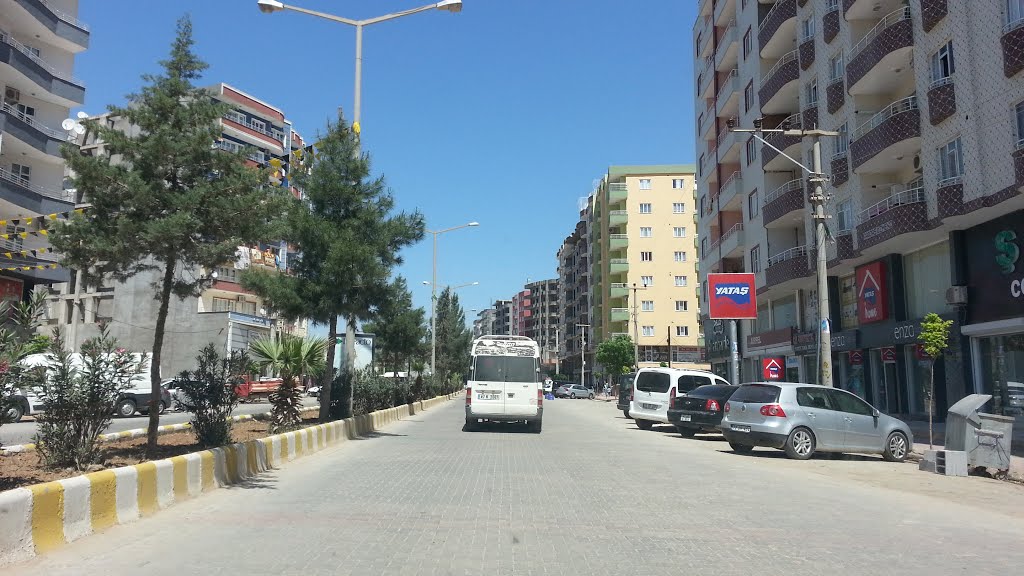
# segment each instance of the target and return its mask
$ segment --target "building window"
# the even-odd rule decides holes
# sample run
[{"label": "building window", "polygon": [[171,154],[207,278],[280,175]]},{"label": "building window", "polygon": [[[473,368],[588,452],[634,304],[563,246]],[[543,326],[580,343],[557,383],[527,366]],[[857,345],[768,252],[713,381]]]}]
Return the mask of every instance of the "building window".
[{"label": "building window", "polygon": [[225,115],[226,118],[235,122],[243,125],[247,124],[245,116],[239,112],[234,110],[229,110]]},{"label": "building window", "polygon": [[801,32],[801,41],[805,41],[813,38],[815,33],[815,21],[813,15],[802,21]]},{"label": "building window", "polygon": [[641,311],[646,312],[654,312],[654,300],[645,300],[641,302]]},{"label": "building window", "polygon": [[29,184],[31,181],[31,166],[12,163],[11,166],[11,172],[14,177],[25,184]]},{"label": "building window", "polygon": [[641,261],[644,262],[649,262],[653,261],[653,252],[651,251],[643,251],[639,254],[641,254]]},{"label": "building window", "polygon": [[759,215],[759,209],[760,205],[758,197],[758,190],[754,189],[748,196],[748,219],[752,219]]},{"label": "building window", "polygon": [[749,55],[752,51],[753,46],[752,41],[752,32],[749,26],[743,38],[743,59],[746,60]]},{"label": "building window", "polygon": [[653,236],[652,231],[652,227],[641,227],[640,230],[640,237],[643,238],[649,238]]},{"label": "building window", "polygon": [[1006,13],[1007,23],[1009,25],[1015,24],[1024,20],[1024,0],[1007,0],[1007,9]]},{"label": "building window", "polygon": [[251,128],[257,131],[261,132],[265,132],[265,124],[262,120],[254,119],[251,119],[249,124]]},{"label": "building window", "polygon": [[653,337],[655,334],[655,330],[654,326],[642,326],[642,336],[647,337]]},{"label": "building window", "polygon": [[963,173],[963,160],[961,144],[961,140],[959,137],[954,140],[939,148],[938,152],[939,158],[939,185],[941,186],[944,182],[961,177]]},{"label": "building window", "polygon": [[955,73],[955,69],[952,40],[943,45],[931,58],[931,79],[933,84],[949,78]]},{"label": "building window", "polygon": [[1015,105],[1015,118],[1017,142],[1017,148],[1024,146],[1024,101],[1023,101]]},{"label": "building window", "polygon": [[807,102],[807,106],[811,107],[815,106],[818,102],[818,86],[816,78],[812,82],[805,87],[805,98]]},{"label": "building window", "polygon": [[652,286],[653,284],[653,276],[641,276],[641,282],[642,286],[647,287]]},{"label": "building window", "polygon": [[686,227],[673,227],[673,235],[677,238],[681,238],[686,237]]},{"label": "building window", "polygon": [[20,234],[26,232],[26,228],[15,226],[7,223],[5,231],[9,238],[4,245],[8,250],[19,250],[23,249],[23,238],[21,238]]},{"label": "building window", "polygon": [[642,190],[650,190],[651,188],[651,180],[649,179],[640,179],[639,182],[639,189]]},{"label": "building window", "polygon": [[675,189],[684,189],[685,185],[685,183],[684,179],[679,178],[681,179],[673,179],[672,182],[672,188]]},{"label": "building window", "polygon": [[848,123],[844,123],[838,128],[839,135],[836,141],[836,152],[835,156],[843,156],[847,154],[849,142],[849,138]]},{"label": "building window", "polygon": [[673,203],[673,213],[676,214],[681,214],[685,213],[685,203]]},{"label": "building window", "polygon": [[745,88],[744,93],[744,98],[745,112],[749,112],[753,104],[754,97],[753,84],[751,80]]},{"label": "building window", "polygon": [[651,214],[652,212],[652,205],[649,203],[641,203],[639,206],[639,212],[642,214]]},{"label": "building window", "polygon": [[681,263],[687,261],[687,255],[685,251],[674,251],[674,262]]},{"label": "building window", "polygon": [[[703,216],[707,214],[708,212],[706,205],[707,196],[701,196],[700,201],[700,215]],[[1021,105],[1018,105],[1018,134],[1022,133],[1020,129],[1021,111],[1022,113]]]},{"label": "building window", "polygon": [[704,167],[704,163],[705,155],[701,154],[698,165],[699,175],[703,177]]},{"label": "building window", "polygon": [[686,287],[688,284],[688,278],[685,276],[674,276],[674,285],[677,287]]},{"label": "building window", "polygon": [[844,57],[842,53],[830,59],[830,81],[836,81],[842,78],[845,72]]},{"label": "building window", "polygon": [[852,200],[848,199],[837,204],[836,209],[836,219],[837,231],[842,232],[849,231],[852,227]]},{"label": "building window", "polygon": [[676,326],[675,335],[678,337],[686,337],[689,335],[688,326]]},{"label": "building window", "polygon": [[688,311],[688,301],[684,300],[675,300],[675,310],[678,312],[683,312]]},{"label": "building window", "polygon": [[747,140],[745,147],[747,165],[750,165],[756,158],[756,142],[754,138],[751,138]]},{"label": "building window", "polygon": [[761,272],[760,252],[759,245],[754,247],[750,251],[750,266],[751,272],[756,273]]}]

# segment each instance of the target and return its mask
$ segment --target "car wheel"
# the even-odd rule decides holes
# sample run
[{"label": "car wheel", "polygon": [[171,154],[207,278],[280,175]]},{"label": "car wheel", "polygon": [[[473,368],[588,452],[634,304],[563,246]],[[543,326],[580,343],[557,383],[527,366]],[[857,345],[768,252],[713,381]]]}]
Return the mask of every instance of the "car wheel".
[{"label": "car wheel", "polygon": [[630,418],[629,411],[628,409],[623,409],[625,410],[622,410],[624,417],[628,419]]},{"label": "car wheel", "polygon": [[909,443],[907,437],[901,432],[896,431],[890,434],[886,442],[885,448],[883,452],[883,458],[888,461],[893,462],[901,462],[905,460],[909,451]]},{"label": "car wheel", "polygon": [[653,427],[653,422],[651,421],[639,419],[635,419],[636,426],[642,430],[649,430]]},{"label": "car wheel", "polygon": [[733,442],[729,442],[731,448],[734,452],[742,454],[747,454],[753,451],[753,446],[749,445],[741,444]]},{"label": "car wheel", "polygon": [[537,434],[541,433],[542,429],[542,420],[534,420],[528,422],[527,427],[528,431],[532,433]]},{"label": "car wheel", "polygon": [[24,411],[22,406],[18,404],[13,404],[3,411],[3,423],[16,423],[20,421],[24,414]]},{"label": "car wheel", "polygon": [[676,426],[676,430],[678,431],[680,435],[684,437],[689,438],[694,436],[696,432],[694,429],[683,426]]},{"label": "car wheel", "polygon": [[573,394],[570,394],[570,398],[572,399],[576,399],[576,397],[575,393],[571,393]]},{"label": "car wheel", "polygon": [[161,415],[165,413],[168,407],[167,403],[163,401],[161,401],[159,405],[159,409],[158,414],[162,414]]},{"label": "car wheel", "polygon": [[789,435],[785,444],[785,450],[787,457],[800,460],[807,460],[813,455],[815,448],[815,441],[813,433],[807,428],[800,427],[793,430]]},{"label": "car wheel", "polygon": [[595,397],[596,396],[592,393],[590,393],[588,398],[590,399],[594,399]]},{"label": "car wheel", "polygon": [[129,398],[124,398],[117,405],[116,413],[122,417],[129,417],[135,414],[137,408],[135,401]]}]

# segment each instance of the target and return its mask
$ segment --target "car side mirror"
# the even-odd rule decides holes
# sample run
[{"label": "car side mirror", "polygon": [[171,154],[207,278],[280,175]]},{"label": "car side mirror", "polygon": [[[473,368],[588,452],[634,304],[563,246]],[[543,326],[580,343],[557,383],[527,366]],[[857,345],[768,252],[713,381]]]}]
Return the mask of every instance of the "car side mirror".
[{"label": "car side mirror", "polygon": [[881,414],[879,410],[877,409],[873,409],[872,414],[874,418],[879,418]]}]

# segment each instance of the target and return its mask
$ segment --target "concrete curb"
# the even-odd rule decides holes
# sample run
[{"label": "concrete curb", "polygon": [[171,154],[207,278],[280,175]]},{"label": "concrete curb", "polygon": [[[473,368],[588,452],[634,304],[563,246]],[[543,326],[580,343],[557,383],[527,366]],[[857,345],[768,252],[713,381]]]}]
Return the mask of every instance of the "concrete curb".
[{"label": "concrete curb", "polygon": [[[103,434],[98,437],[98,442],[102,443],[147,436],[148,427],[112,433]],[[0,456],[11,454],[34,451],[37,446],[33,443],[0,447]],[[157,430],[158,436],[192,429],[190,422],[159,426]],[[235,422],[251,420],[263,420],[269,418],[271,413],[268,412],[250,415],[234,415],[228,418]],[[301,407],[300,412],[305,413],[320,410],[319,406]]]},{"label": "concrete curb", "polygon": [[205,492],[233,485],[290,461],[342,442],[367,435],[387,425],[461,396],[456,393],[355,417],[250,441],[131,466],[102,471],[66,479],[0,492],[0,566],[27,560],[114,525],[125,524],[154,514],[178,502],[199,496]]}]

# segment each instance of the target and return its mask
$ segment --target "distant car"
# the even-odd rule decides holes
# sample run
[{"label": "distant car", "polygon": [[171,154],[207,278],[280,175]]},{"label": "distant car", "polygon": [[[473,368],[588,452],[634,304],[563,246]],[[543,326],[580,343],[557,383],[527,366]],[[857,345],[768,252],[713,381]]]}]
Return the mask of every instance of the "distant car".
[{"label": "distant car", "polygon": [[716,384],[701,386],[676,399],[674,406],[668,410],[668,419],[682,436],[689,437],[701,431],[719,432],[718,426],[723,418],[725,404],[738,388],[737,386]]},{"label": "distant car", "polygon": [[568,391],[567,396],[572,399],[581,398],[586,398],[593,399],[595,396],[594,391],[590,389],[578,384],[571,386]]},{"label": "distant car", "polygon": [[569,384],[564,384],[557,387],[554,393],[555,397],[560,398],[565,398],[569,396],[569,392],[573,385]]},{"label": "distant car", "polygon": [[622,411],[626,418],[630,418],[629,411],[630,399],[632,395],[632,388],[636,373],[630,373],[625,375],[620,376],[618,380],[618,389],[617,408]]},{"label": "distant car", "polygon": [[319,397],[320,390],[320,386],[310,386],[307,390],[307,395],[311,397]]},{"label": "distant car", "polygon": [[[148,414],[150,399],[152,395],[150,384],[148,377],[134,377],[131,381],[132,387],[120,395],[115,405],[115,413],[122,417],[129,417],[137,413]],[[161,386],[159,406],[159,413],[161,414],[172,406],[172,397],[168,389]]]},{"label": "distant car", "polygon": [[741,385],[725,404],[725,414],[719,427],[735,452],[749,453],[755,445],[783,449],[789,458],[807,460],[816,452],[844,452],[880,454],[888,461],[904,461],[913,445],[913,438],[910,428],[905,422],[882,413],[857,396],[844,390],[811,384],[779,382],[760,382]]}]

